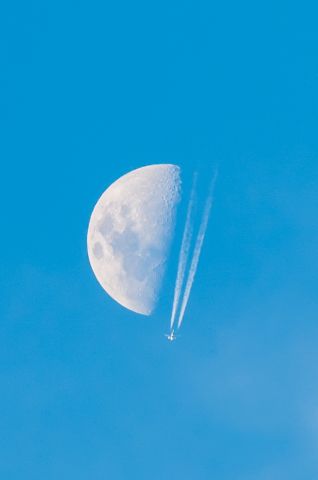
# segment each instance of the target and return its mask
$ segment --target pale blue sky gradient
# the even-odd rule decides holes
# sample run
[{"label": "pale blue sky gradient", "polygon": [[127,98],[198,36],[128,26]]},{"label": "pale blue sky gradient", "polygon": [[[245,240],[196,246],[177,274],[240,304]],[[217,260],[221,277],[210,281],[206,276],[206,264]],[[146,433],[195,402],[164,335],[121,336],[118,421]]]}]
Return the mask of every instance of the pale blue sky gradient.
[{"label": "pale blue sky gradient", "polygon": [[[318,168],[317,105],[318,96],[317,10],[316,2],[130,2],[36,1],[30,2],[13,1],[1,6],[1,157],[0,384],[0,478],[6,480],[149,480],[180,478],[184,480],[311,480],[318,476],[318,308],[317,304],[318,232],[317,172]],[[153,317],[141,317],[118,306],[99,287],[90,268],[86,251],[86,234],[90,212],[103,190],[126,171],[151,163],[179,163],[188,182],[194,169],[200,172],[203,185],[217,163],[219,170],[215,200],[200,265],[182,328],[182,338],[170,345],[163,336],[168,329],[181,227],[180,221],[160,304]]]}]

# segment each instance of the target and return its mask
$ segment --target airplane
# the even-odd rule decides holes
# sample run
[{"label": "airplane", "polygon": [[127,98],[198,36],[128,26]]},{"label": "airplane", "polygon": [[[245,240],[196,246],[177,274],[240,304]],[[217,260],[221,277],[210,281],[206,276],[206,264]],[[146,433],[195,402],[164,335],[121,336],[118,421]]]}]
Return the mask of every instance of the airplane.
[{"label": "airplane", "polygon": [[169,341],[173,341],[176,340],[177,336],[174,334],[174,330],[173,330],[169,333],[171,334],[167,334],[165,335]]}]

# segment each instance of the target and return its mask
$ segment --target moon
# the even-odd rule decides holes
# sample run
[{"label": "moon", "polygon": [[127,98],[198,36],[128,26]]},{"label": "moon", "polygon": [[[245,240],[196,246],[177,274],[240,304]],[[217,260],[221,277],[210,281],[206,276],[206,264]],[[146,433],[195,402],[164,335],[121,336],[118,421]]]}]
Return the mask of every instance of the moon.
[{"label": "moon", "polygon": [[132,171],[121,177],[116,181],[102,194],[93,210],[88,227],[87,240],[88,257],[93,271],[98,281],[106,292],[121,305],[139,314],[150,315],[156,306],[164,273],[175,224],[176,208],[180,198],[181,186],[180,167],[170,164],[159,164],[142,167]]}]

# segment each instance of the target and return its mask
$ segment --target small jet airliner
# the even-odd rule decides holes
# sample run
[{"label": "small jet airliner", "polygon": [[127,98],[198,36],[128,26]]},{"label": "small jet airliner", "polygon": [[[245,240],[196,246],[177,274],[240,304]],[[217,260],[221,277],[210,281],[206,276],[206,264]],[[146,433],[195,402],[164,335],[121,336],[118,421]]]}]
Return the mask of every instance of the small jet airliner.
[{"label": "small jet airliner", "polygon": [[167,334],[165,335],[169,341],[173,341],[176,340],[177,336],[174,334],[174,330],[173,330],[169,333],[171,334]]}]

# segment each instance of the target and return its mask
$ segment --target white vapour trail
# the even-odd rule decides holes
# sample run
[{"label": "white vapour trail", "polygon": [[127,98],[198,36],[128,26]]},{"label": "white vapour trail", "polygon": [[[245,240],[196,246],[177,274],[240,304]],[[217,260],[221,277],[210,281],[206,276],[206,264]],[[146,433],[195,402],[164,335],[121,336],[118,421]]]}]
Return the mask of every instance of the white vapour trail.
[{"label": "white vapour trail", "polygon": [[195,245],[191,263],[182,301],[179,315],[178,324],[178,329],[181,326],[191,291],[197,269],[204,240],[208,223],[209,218],[212,205],[213,197],[213,192],[217,174],[215,174],[211,183],[210,191],[207,198],[204,209],[200,226]]},{"label": "white vapour trail", "polygon": [[193,179],[192,186],[187,212],[184,230],[181,245],[179,256],[177,274],[174,295],[171,317],[170,324],[170,328],[172,329],[174,324],[181,293],[184,280],[186,267],[189,254],[192,236],[192,213],[194,204],[197,176],[195,172]]}]

